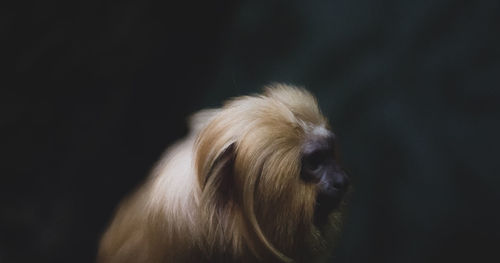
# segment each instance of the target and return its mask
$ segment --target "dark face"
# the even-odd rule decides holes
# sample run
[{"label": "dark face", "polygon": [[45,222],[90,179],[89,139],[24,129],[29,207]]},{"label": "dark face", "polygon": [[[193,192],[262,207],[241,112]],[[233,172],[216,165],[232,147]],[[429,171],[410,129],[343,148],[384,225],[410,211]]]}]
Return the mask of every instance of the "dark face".
[{"label": "dark face", "polygon": [[324,223],[332,211],[337,208],[341,202],[343,197],[349,186],[349,179],[337,162],[335,154],[335,137],[332,133],[328,135],[311,139],[305,143],[302,153],[302,168],[301,172],[302,180],[306,183],[314,184],[317,188],[317,195],[315,211],[315,223],[320,224]]}]

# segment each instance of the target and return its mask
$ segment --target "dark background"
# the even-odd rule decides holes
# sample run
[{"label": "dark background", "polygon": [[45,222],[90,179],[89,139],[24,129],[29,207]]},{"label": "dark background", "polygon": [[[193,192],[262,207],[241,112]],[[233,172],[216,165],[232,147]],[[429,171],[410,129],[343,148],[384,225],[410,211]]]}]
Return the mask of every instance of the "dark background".
[{"label": "dark background", "polygon": [[346,169],[350,172],[355,186],[346,223],[332,262],[499,262],[500,228],[499,119],[500,87],[500,1],[453,1],[449,0],[399,1],[338,0],[334,1],[203,1],[197,2],[141,1],[49,1],[2,3],[0,21],[2,74],[0,85],[1,170],[0,193],[0,262],[92,262],[95,257],[97,242],[119,200],[147,176],[149,170],[165,148],[186,133],[186,117],[195,110],[217,106],[228,97],[257,92],[268,82],[281,81],[305,86],[318,96],[321,106],[339,137]]}]

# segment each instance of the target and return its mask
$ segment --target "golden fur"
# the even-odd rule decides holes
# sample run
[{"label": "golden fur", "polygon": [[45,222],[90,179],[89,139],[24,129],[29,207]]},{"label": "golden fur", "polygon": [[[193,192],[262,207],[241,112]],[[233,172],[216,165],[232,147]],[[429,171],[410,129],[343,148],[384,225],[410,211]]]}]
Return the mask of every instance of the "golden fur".
[{"label": "golden fur", "polygon": [[329,235],[335,234],[339,221],[339,212],[332,213],[330,223],[321,230],[313,224],[316,189],[314,184],[307,184],[299,179],[301,147],[316,127],[328,128],[326,120],[319,111],[316,100],[312,95],[303,89],[279,84],[274,84],[266,88],[262,95],[238,97],[229,101],[221,108],[199,112],[191,118],[191,131],[187,138],[171,147],[159,163],[145,184],[121,204],[110,226],[102,237],[98,258],[100,263],[117,262],[280,262],[308,262],[322,254]]}]

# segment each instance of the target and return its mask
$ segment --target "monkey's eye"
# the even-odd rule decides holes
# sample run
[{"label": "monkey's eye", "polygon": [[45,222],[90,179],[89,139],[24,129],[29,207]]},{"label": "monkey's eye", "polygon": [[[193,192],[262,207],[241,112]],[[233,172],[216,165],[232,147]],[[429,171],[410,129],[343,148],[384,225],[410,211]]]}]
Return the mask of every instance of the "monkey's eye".
[{"label": "monkey's eye", "polygon": [[303,167],[309,171],[315,171],[319,169],[326,162],[329,157],[328,151],[322,150],[318,150],[304,156],[303,163]]}]

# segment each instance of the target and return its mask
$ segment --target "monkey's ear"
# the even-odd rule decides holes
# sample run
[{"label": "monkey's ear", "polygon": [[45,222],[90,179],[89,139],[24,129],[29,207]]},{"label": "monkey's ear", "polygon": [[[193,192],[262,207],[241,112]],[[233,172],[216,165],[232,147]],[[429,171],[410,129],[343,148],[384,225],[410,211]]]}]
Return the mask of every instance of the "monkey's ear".
[{"label": "monkey's ear", "polygon": [[229,200],[233,198],[234,172],[235,148],[236,148],[235,143],[231,143],[225,147],[211,160],[205,160],[208,161],[203,171],[198,170],[200,173],[198,179],[203,195],[209,195],[213,198],[224,200]]}]

